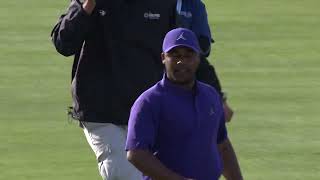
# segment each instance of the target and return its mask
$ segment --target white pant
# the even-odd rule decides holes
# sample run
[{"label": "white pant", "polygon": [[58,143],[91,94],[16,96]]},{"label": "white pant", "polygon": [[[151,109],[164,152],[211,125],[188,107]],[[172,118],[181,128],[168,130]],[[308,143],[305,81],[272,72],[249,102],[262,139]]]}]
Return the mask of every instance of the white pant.
[{"label": "white pant", "polygon": [[100,173],[104,180],[141,180],[142,175],[135,167],[128,162],[126,158],[125,145],[127,131],[125,127],[117,126],[113,124],[109,123],[100,123],[86,122],[82,122],[84,128],[84,133],[88,142],[95,154],[98,161],[98,166]]}]

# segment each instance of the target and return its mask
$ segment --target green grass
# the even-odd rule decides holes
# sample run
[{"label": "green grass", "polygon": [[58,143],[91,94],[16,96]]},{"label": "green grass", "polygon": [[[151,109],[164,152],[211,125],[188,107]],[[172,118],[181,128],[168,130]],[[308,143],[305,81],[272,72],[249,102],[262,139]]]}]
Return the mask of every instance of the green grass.
[{"label": "green grass", "polygon": [[286,179],[294,180],[307,179],[320,179],[320,168],[318,160],[320,155],[320,139],[318,115],[318,111],[320,96],[320,83],[319,79],[320,73],[320,53],[318,49],[320,45],[320,29],[319,20],[320,14],[316,7],[320,5],[319,1],[314,0],[300,1],[285,0],[277,1],[248,0],[242,1],[228,0],[226,1],[208,1],[207,7],[209,11],[211,27],[213,27],[217,42],[212,51],[216,53],[211,59],[218,71],[224,88],[229,94],[229,101],[236,112],[233,121],[229,126],[229,132],[239,157],[243,173],[246,179],[260,180],[265,179],[279,180]]},{"label": "green grass", "polygon": [[96,162],[94,156],[86,142],[80,128],[74,123],[68,121],[66,115],[66,107],[71,103],[69,91],[71,59],[58,56],[50,41],[50,32],[60,13],[65,10],[68,1],[39,1],[33,0],[24,3],[14,0],[1,3],[0,12],[0,113],[0,160],[0,180],[41,180],[60,179],[64,180],[95,179],[100,179],[97,173]]},{"label": "green grass", "polygon": [[[320,100],[320,50],[320,20],[319,1],[315,0],[272,0],[268,1],[256,0],[236,1],[238,0],[214,1],[206,0],[210,22],[216,41],[210,61],[215,64],[224,88],[228,92],[229,102],[236,112],[232,123],[228,125],[229,133],[239,158],[245,178],[251,180],[299,180],[303,179],[316,180],[320,178],[319,158],[320,154],[320,124],[318,120]],[[68,1],[41,1],[31,0],[23,4],[16,0],[2,2],[0,9],[0,139],[0,180],[49,180],[53,179],[72,180],[100,179],[93,154],[86,142],[80,128],[74,123],[70,123],[67,119],[65,111],[70,102],[69,83],[71,60],[58,55],[51,44],[49,36],[52,26],[60,15],[66,8]]]}]

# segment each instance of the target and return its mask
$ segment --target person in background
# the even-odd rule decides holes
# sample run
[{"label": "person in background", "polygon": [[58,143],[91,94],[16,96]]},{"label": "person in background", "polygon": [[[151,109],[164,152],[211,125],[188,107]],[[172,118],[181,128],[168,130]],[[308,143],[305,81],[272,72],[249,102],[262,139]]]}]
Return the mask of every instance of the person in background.
[{"label": "person in background", "polygon": [[[234,113],[232,109],[227,102],[227,98],[226,93],[222,92],[222,88],[217,75],[213,66],[209,64],[207,59],[211,52],[211,45],[214,41],[212,37],[210,27],[208,21],[207,13],[205,5],[201,0],[177,0],[176,11],[176,26],[186,28],[192,30],[196,35],[199,41],[200,46],[203,53],[201,56],[201,60],[202,62],[197,73],[197,79],[201,81],[205,82],[211,85],[217,89],[221,97],[223,98],[224,102],[225,121],[230,122]],[[202,70],[205,68],[210,68],[210,70]],[[204,73],[210,73],[208,74],[202,74]],[[210,77],[210,79],[207,78]]]}]

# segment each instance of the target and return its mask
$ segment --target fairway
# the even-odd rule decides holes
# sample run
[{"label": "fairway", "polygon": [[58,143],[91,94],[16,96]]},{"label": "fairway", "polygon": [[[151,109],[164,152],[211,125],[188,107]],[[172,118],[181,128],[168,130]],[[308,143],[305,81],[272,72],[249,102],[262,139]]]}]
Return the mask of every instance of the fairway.
[{"label": "fairway", "polygon": [[[249,180],[320,180],[320,124],[319,119],[320,93],[320,0],[271,0],[267,1],[257,0],[228,0],[224,1],[206,0],[210,24],[216,41],[210,61],[215,65],[224,90],[228,93],[229,102],[235,111],[234,119],[228,126],[229,134],[239,159],[244,177]],[[71,105],[70,88],[70,75],[72,59],[57,54],[50,40],[50,31],[61,13],[65,11],[68,1],[30,0],[21,4],[20,0],[2,1],[0,8],[0,150],[0,180],[100,180],[94,156],[86,142],[83,134],[77,123],[70,121],[66,115],[67,106]]]}]

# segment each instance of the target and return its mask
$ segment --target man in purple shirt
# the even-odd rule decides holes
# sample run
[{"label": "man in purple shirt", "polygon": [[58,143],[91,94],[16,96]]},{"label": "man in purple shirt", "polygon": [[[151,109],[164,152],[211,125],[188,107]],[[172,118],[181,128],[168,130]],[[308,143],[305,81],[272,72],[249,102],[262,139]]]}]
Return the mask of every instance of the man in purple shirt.
[{"label": "man in purple shirt", "polygon": [[242,176],[237,159],[227,135],[227,131],[225,126],[222,100],[216,90],[210,86],[200,82],[195,79],[195,74],[199,64],[201,51],[195,34],[190,30],[183,28],[179,28],[169,31],[164,39],[163,46],[162,60],[165,67],[165,73],[163,79],[142,94],[136,101],[132,107],[128,127],[128,133],[126,145],[127,155],[128,160],[138,169],[143,173],[143,180],[218,180],[222,173],[227,180],[241,180]]}]

